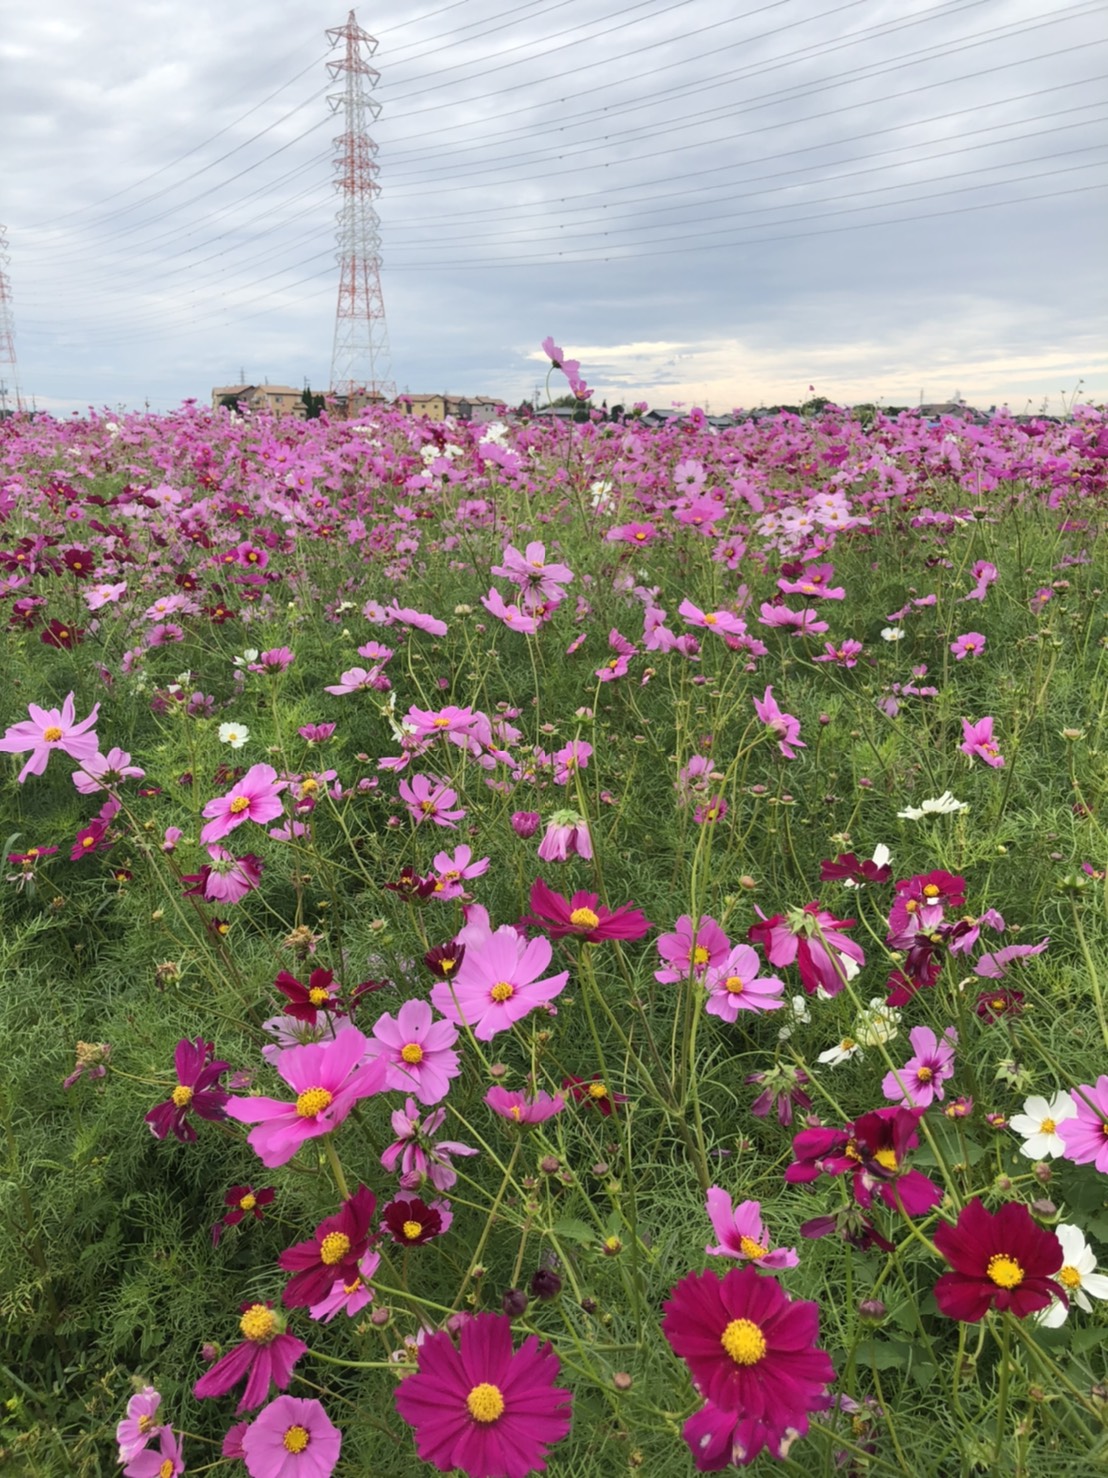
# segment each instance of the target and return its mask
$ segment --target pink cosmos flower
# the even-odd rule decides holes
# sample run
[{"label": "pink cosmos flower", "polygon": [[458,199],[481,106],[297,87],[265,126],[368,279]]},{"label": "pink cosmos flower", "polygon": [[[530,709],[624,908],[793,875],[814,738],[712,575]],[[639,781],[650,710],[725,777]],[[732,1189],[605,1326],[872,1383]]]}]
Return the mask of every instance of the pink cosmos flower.
[{"label": "pink cosmos flower", "polygon": [[318,1302],[309,1306],[309,1315],[314,1321],[329,1322],[341,1311],[351,1319],[374,1299],[374,1291],[371,1281],[376,1273],[381,1259],[379,1253],[369,1250],[360,1259],[356,1276],[349,1281],[341,1278],[336,1280],[329,1294]]},{"label": "pink cosmos flower", "polygon": [[214,1363],[194,1385],[193,1394],[198,1400],[223,1396],[245,1376],[246,1384],[237,1409],[239,1413],[260,1406],[266,1398],[271,1382],[283,1390],[289,1385],[294,1365],[308,1348],[304,1342],[285,1331],[284,1318],[265,1303],[243,1304],[239,1326],[244,1339]]},{"label": "pink cosmos flower", "polygon": [[146,775],[144,770],[131,764],[131,754],[118,748],[112,748],[106,756],[98,752],[83,762],[81,768],[73,773],[73,783],[81,794],[90,795],[102,790],[114,789],[125,778],[141,779]]},{"label": "pink cosmos flower", "polygon": [[592,844],[587,820],[573,811],[559,810],[553,813],[538,849],[538,858],[543,861],[566,861],[572,854],[586,860],[591,860],[593,856]]},{"label": "pink cosmos flower", "polygon": [[525,614],[516,604],[506,604],[496,587],[491,587],[487,596],[481,598],[481,603],[492,616],[501,621],[511,630],[527,635],[536,635],[540,625],[534,616]]},{"label": "pink cosmos flower", "polygon": [[842,667],[851,668],[857,664],[857,660],[864,650],[863,643],[852,639],[846,639],[839,643],[825,642],[824,653],[814,657],[813,661],[820,663],[833,662]]},{"label": "pink cosmos flower", "polygon": [[325,686],[325,691],[337,695],[347,695],[365,689],[378,689],[378,681],[383,675],[378,667],[369,669],[354,667],[343,672],[338,683]]},{"label": "pink cosmos flower", "polygon": [[228,905],[236,904],[259,885],[263,866],[262,861],[251,853],[238,859],[218,844],[207,847],[211,862],[202,866],[199,873],[194,875],[183,875],[181,881],[193,885],[185,889],[185,896],[200,895],[207,902]]},{"label": "pink cosmos flower", "polygon": [[563,587],[574,580],[573,572],[566,565],[559,563],[547,563],[545,545],[538,541],[528,543],[522,556],[511,544],[505,546],[501,565],[491,567],[491,573],[508,579],[523,591],[523,607],[531,613],[538,607],[549,603],[559,604],[567,595]]},{"label": "pink cosmos flower", "polygon": [[677,609],[688,625],[704,628],[719,634],[743,635],[746,631],[746,623],[741,618],[726,610],[705,612],[685,598]]},{"label": "pink cosmos flower", "polygon": [[170,1426],[163,1426],[160,1430],[157,1450],[145,1448],[137,1453],[123,1470],[124,1478],[174,1478],[185,1471],[182,1446],[182,1439],[176,1436]]},{"label": "pink cosmos flower", "polygon": [[573,739],[553,754],[554,771],[553,776],[555,783],[561,785],[568,785],[575,773],[585,770],[593,753],[593,746],[585,741]]},{"label": "pink cosmos flower", "polygon": [[408,607],[402,607],[394,600],[387,611],[388,624],[399,624],[438,637],[446,636],[448,630],[447,623],[430,615]]},{"label": "pink cosmos flower", "polygon": [[666,967],[655,972],[655,979],[662,983],[679,983],[691,977],[702,979],[710,967],[717,968],[724,963],[731,947],[728,938],[715,920],[707,915],[701,919],[695,929],[690,915],[681,915],[677,921],[675,933],[661,935],[655,944]]},{"label": "pink cosmos flower", "polygon": [[961,661],[968,656],[974,656],[984,650],[986,643],[986,639],[982,634],[975,632],[971,632],[958,636],[950,645],[950,649],[956,660]]},{"label": "pink cosmos flower", "polygon": [[409,1000],[402,1005],[395,1019],[388,1013],[382,1014],[375,1023],[366,1048],[366,1060],[379,1060],[386,1065],[385,1089],[410,1092],[423,1104],[432,1105],[443,1099],[449,1091],[450,1081],[460,1073],[459,1055],[451,1049],[459,1033],[451,1020],[434,1021],[431,1008],[425,1001]]},{"label": "pink cosmos flower", "polygon": [[798,1266],[799,1256],[795,1248],[781,1248],[773,1250],[762,1220],[760,1202],[752,1200],[744,1201],[733,1209],[731,1196],[718,1187],[712,1186],[707,1192],[706,1209],[719,1245],[706,1245],[705,1252],[711,1256],[732,1257],[742,1262],[751,1262],[762,1268],[775,1269]]},{"label": "pink cosmos flower", "polygon": [[777,1459],[788,1457],[796,1440],[806,1435],[809,1428],[807,1416],[799,1412],[792,1412],[785,1427],[722,1409],[711,1402],[707,1402],[685,1422],[682,1433],[698,1472],[718,1472],[730,1467],[748,1466],[764,1450]]},{"label": "pink cosmos flower", "polygon": [[529,1097],[521,1092],[508,1090],[499,1085],[493,1085],[487,1092],[484,1098],[485,1104],[501,1117],[518,1124],[530,1124],[543,1122],[565,1109],[565,1101],[561,1093],[552,1097],[541,1090]]},{"label": "pink cosmos flower", "polygon": [[464,895],[463,883],[483,875],[489,868],[492,859],[488,857],[472,862],[472,848],[464,844],[457,847],[452,855],[444,851],[437,853],[433,860],[435,883],[434,897],[441,901],[448,901]]},{"label": "pink cosmos flower", "polygon": [[408,1097],[404,1110],[395,1110],[391,1116],[392,1128],[399,1138],[381,1154],[381,1165],[392,1174],[399,1164],[401,1185],[408,1190],[418,1190],[426,1179],[439,1191],[449,1191],[457,1181],[457,1173],[450,1162],[453,1157],[469,1157],[478,1154],[478,1150],[457,1142],[445,1141],[431,1142],[445,1120],[445,1108],[435,1109],[421,1121],[419,1109],[414,1098]]},{"label": "pink cosmos flower", "polygon": [[263,825],[281,816],[283,808],[279,797],[288,782],[278,779],[275,769],[270,764],[260,763],[252,766],[240,780],[225,795],[209,801],[203,809],[203,816],[210,818],[208,824],[200,831],[200,841],[204,844],[220,841],[247,820]]},{"label": "pink cosmos flower", "polygon": [[780,967],[796,962],[805,992],[812,995],[821,988],[829,997],[838,994],[846,981],[854,978],[865,963],[865,954],[858,944],[844,937],[842,932],[854,926],[854,920],[838,920],[815,901],[801,909],[793,909],[768,919],[764,916],[748,930],[748,939],[762,946],[770,963]]},{"label": "pink cosmos flower", "polygon": [[70,692],[60,708],[47,710],[35,704],[28,704],[29,719],[10,726],[0,740],[0,752],[19,753],[30,750],[31,754],[19,774],[18,783],[24,783],[28,775],[44,774],[51,752],[56,750],[81,764],[98,754],[99,743],[93,728],[99,714],[99,703],[94,704],[91,713],[79,722],[75,722],[75,694]]},{"label": "pink cosmos flower", "polygon": [[768,686],[762,699],[753,698],[753,703],[758,717],[778,737],[778,746],[783,757],[790,760],[796,758],[795,747],[808,747],[799,739],[800,729],[800,721],[793,716],[782,712],[773,696],[772,686]]},{"label": "pink cosmos flower", "polygon": [[972,600],[983,601],[990,585],[995,582],[998,576],[998,571],[995,565],[987,561],[980,560],[975,562],[972,568],[972,573],[976,583],[974,589],[962,599],[966,601]]},{"label": "pink cosmos flower", "polygon": [[511,1322],[505,1315],[481,1313],[464,1323],[458,1348],[442,1330],[428,1336],[420,1347],[417,1373],[402,1380],[394,1396],[398,1413],[414,1430],[418,1456],[444,1473],[459,1469],[470,1478],[524,1478],[536,1470],[545,1471],[547,1448],[569,1433],[572,1393],[554,1385],[561,1367],[552,1347],[529,1335],[518,1351],[513,1350]]},{"label": "pink cosmos flower", "polygon": [[963,742],[958,749],[969,758],[979,757],[987,764],[994,768],[1004,767],[1005,759],[1001,756],[993,735],[993,717],[985,717],[975,722],[962,718]]},{"label": "pink cosmos flower", "polygon": [[946,1094],[942,1084],[953,1075],[957,1033],[953,1026],[948,1027],[939,1040],[931,1027],[919,1026],[912,1029],[908,1035],[914,1054],[903,1067],[889,1072],[883,1080],[882,1090],[886,1098],[913,1108],[928,1108],[935,1099],[942,1100]]},{"label": "pink cosmos flower", "polygon": [[1094,1164],[1099,1173],[1108,1174],[1108,1075],[1100,1075],[1095,1086],[1088,1084],[1077,1085],[1071,1092],[1077,1111],[1076,1117],[1058,1122],[1055,1131],[1064,1142],[1063,1157],[1075,1164]]},{"label": "pink cosmos flower", "polygon": [[329,1478],[338,1461],[342,1443],[342,1433],[332,1424],[319,1400],[286,1396],[277,1397],[257,1415],[242,1437],[243,1460],[251,1478]]},{"label": "pink cosmos flower", "polygon": [[828,622],[818,620],[818,613],[812,609],[794,611],[785,606],[775,606],[767,602],[762,602],[759,624],[774,627],[791,629],[793,635],[814,635],[826,632],[829,628]]},{"label": "pink cosmos flower", "polygon": [[456,792],[442,782],[421,774],[414,774],[410,783],[406,779],[400,782],[399,793],[416,825],[429,820],[442,827],[456,829],[456,823],[467,814],[464,808],[453,809],[458,798]]},{"label": "pink cosmos flower", "polygon": [[117,1425],[116,1438],[119,1448],[118,1460],[121,1464],[129,1462],[164,1430],[164,1424],[158,1421],[155,1416],[162,1399],[160,1394],[153,1386],[147,1386],[131,1397],[127,1404],[126,1415]]},{"label": "pink cosmos flower", "polygon": [[470,1026],[478,1040],[486,1041],[528,1015],[533,1009],[554,999],[565,988],[569,971],[562,971],[544,979],[540,978],[552,959],[552,946],[546,938],[525,941],[513,927],[501,926],[488,940],[476,945],[469,944],[453,979],[435,984],[430,999],[438,1011],[450,1021]]},{"label": "pink cosmos flower", "polygon": [[298,1095],[292,1103],[264,1097],[232,1098],[225,1108],[229,1118],[258,1125],[248,1136],[248,1142],[268,1168],[275,1168],[290,1161],[305,1141],[331,1132],[345,1119],[356,1101],[385,1090],[388,1064],[381,1059],[363,1062],[369,1043],[361,1032],[351,1028],[327,1040],[286,1049],[276,1059],[277,1072]]},{"label": "pink cosmos flower", "polygon": [[1009,965],[1017,960],[1033,957],[1045,951],[1051,942],[1048,936],[1035,945],[1018,944],[1007,946],[997,951],[982,954],[974,966],[974,973],[982,978],[1001,979],[1007,975]]},{"label": "pink cosmos flower", "polygon": [[738,944],[732,948],[726,959],[717,966],[708,966],[703,981],[709,996],[705,1006],[706,1012],[732,1023],[737,1022],[739,1011],[765,1011],[779,1009],[783,1006],[784,982],[775,975],[760,976],[761,961],[753,948],[746,944]]},{"label": "pink cosmos flower", "polygon": [[834,574],[834,567],[830,564],[807,565],[798,577],[792,578],[782,577],[777,580],[777,587],[785,594],[798,594],[817,598],[839,600],[845,599],[845,587],[831,587],[830,582]]}]

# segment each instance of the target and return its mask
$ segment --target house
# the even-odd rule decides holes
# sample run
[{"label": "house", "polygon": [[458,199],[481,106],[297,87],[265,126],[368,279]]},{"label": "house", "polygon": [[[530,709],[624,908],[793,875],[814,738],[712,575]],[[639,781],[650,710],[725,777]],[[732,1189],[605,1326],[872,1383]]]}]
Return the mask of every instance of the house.
[{"label": "house", "polygon": [[233,409],[244,403],[251,412],[266,412],[276,415],[290,415],[303,419],[306,413],[302,390],[290,386],[265,384],[259,385],[242,384],[214,387],[211,392],[211,400],[213,411],[223,405]]}]

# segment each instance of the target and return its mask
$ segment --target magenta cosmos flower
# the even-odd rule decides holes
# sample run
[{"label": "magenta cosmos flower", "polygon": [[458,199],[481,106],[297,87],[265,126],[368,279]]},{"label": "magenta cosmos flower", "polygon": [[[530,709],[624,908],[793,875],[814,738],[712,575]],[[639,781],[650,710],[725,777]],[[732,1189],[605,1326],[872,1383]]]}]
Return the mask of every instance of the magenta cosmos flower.
[{"label": "magenta cosmos flower", "polygon": [[1076,1164],[1093,1163],[1098,1171],[1108,1174],[1108,1075],[1101,1075],[1094,1086],[1087,1084],[1078,1085],[1071,1091],[1077,1110],[1076,1117],[1058,1122],[1056,1131],[1065,1144],[1064,1158]]},{"label": "magenta cosmos flower", "polygon": [[200,833],[200,840],[204,845],[220,841],[246,820],[264,824],[281,817],[283,808],[279,797],[288,782],[278,779],[275,769],[270,765],[262,763],[252,766],[240,780],[224,795],[208,802],[201,813],[210,820]]},{"label": "magenta cosmos flower", "polygon": [[969,632],[955,638],[949,649],[957,661],[963,661],[967,656],[972,657],[984,650],[986,643],[985,635],[975,632]]},{"label": "magenta cosmos flower", "polygon": [[933,1289],[940,1313],[963,1322],[978,1323],[991,1308],[1011,1311],[1018,1319],[1047,1308],[1056,1297],[1066,1303],[1066,1296],[1051,1275],[1058,1272],[1064,1260],[1063,1247],[1054,1233],[1037,1225],[1023,1203],[1007,1202],[993,1215],[977,1197],[964,1207],[955,1225],[941,1224],[934,1233],[934,1244],[954,1270],[941,1276]]},{"label": "magenta cosmos flower", "polygon": [[60,708],[47,710],[35,704],[28,704],[29,719],[10,726],[0,740],[0,752],[14,753],[31,752],[18,777],[19,784],[24,783],[28,775],[41,775],[45,771],[51,752],[58,750],[79,763],[90,760],[98,753],[99,743],[93,729],[99,713],[99,703],[95,704],[90,714],[79,722],[75,722],[75,694],[70,692]]},{"label": "magenta cosmos flower", "polygon": [[720,965],[708,968],[704,977],[708,998],[705,1004],[705,1011],[733,1024],[741,1011],[763,1011],[779,1009],[783,1004],[784,983],[776,975],[760,976],[761,961],[756,951],[749,945],[740,944],[733,947],[727,957]]},{"label": "magenta cosmos flower", "polygon": [[175,1050],[175,1065],[178,1081],[169,1098],[148,1112],[145,1118],[156,1138],[164,1140],[171,1131],[181,1143],[195,1142],[197,1134],[188,1117],[192,1113],[211,1121],[217,1121],[226,1117],[225,1107],[229,1100],[229,1094],[217,1085],[219,1077],[231,1067],[228,1061],[212,1058],[213,1045],[198,1037],[195,1041],[180,1040]]},{"label": "magenta cosmos flower", "polygon": [[145,1448],[137,1453],[123,1470],[124,1478],[174,1478],[185,1471],[182,1439],[177,1436],[169,1426],[164,1426],[160,1429],[157,1449]]},{"label": "magenta cosmos flower", "polygon": [[421,774],[414,774],[410,782],[402,780],[399,786],[399,793],[416,825],[431,819],[438,826],[454,829],[458,820],[466,815],[464,808],[455,808],[457,793],[442,782]]},{"label": "magenta cosmos flower", "polygon": [[728,938],[717,922],[709,916],[702,917],[695,928],[690,915],[682,915],[677,920],[675,933],[662,934],[655,943],[666,968],[654,972],[657,980],[663,983],[679,983],[691,977],[702,979],[709,968],[718,968],[726,960],[730,947]]},{"label": "magenta cosmos flower", "polygon": [[501,1117],[518,1124],[530,1124],[543,1122],[565,1109],[565,1100],[561,1094],[551,1096],[540,1090],[529,1097],[520,1092],[506,1089],[498,1084],[487,1090],[484,1100],[485,1104]]},{"label": "magenta cosmos flower", "polygon": [[553,939],[575,935],[592,942],[610,939],[640,939],[652,926],[642,913],[630,904],[611,910],[600,904],[598,894],[581,891],[575,892],[569,900],[554,891],[539,877],[532,885],[530,903],[535,917],[524,921],[545,929]]},{"label": "magenta cosmos flower", "polygon": [[761,1215],[760,1202],[751,1200],[745,1201],[733,1208],[731,1196],[719,1187],[712,1186],[707,1192],[706,1209],[719,1245],[707,1245],[705,1250],[709,1255],[735,1258],[742,1262],[750,1262],[762,1268],[775,1269],[798,1266],[799,1254],[792,1248],[772,1249]]},{"label": "magenta cosmos flower", "polygon": [[758,718],[777,736],[779,749],[783,757],[790,760],[796,758],[795,748],[808,747],[800,739],[800,722],[794,716],[782,712],[773,696],[772,686],[768,686],[761,701],[756,698],[752,699]]},{"label": "magenta cosmos flower", "polygon": [[836,1376],[829,1356],[814,1346],[818,1335],[818,1304],[790,1299],[773,1276],[761,1276],[752,1266],[729,1270],[722,1279],[712,1270],[689,1274],[673,1289],[664,1309],[663,1332],[677,1355],[687,1362],[696,1388],[718,1409],[782,1430],[826,1403],[826,1390]]},{"label": "magenta cosmos flower", "polygon": [[287,1164],[305,1141],[331,1132],[345,1119],[355,1102],[385,1089],[388,1065],[382,1060],[363,1062],[369,1042],[358,1029],[348,1029],[325,1041],[287,1048],[276,1059],[277,1072],[298,1095],[293,1103],[264,1097],[234,1098],[227,1104],[226,1114],[236,1121],[258,1125],[248,1136],[248,1141],[268,1169]]},{"label": "magenta cosmos flower", "polygon": [[854,926],[854,920],[838,920],[815,901],[799,909],[792,909],[752,925],[748,931],[748,938],[762,946],[771,964],[780,967],[796,962],[805,992],[812,995],[821,988],[829,997],[838,994],[845,983],[856,976],[865,962],[864,952],[857,943],[843,937],[843,931]]},{"label": "magenta cosmos flower", "polygon": [[402,1005],[395,1019],[388,1013],[382,1014],[375,1023],[366,1048],[366,1059],[382,1061],[386,1070],[385,1089],[409,1092],[425,1105],[434,1105],[446,1096],[451,1082],[460,1073],[459,1056],[452,1048],[458,1036],[456,1026],[449,1020],[434,1021],[431,1007],[425,1001],[411,1000]]},{"label": "magenta cosmos flower", "polygon": [[308,1348],[301,1340],[286,1332],[284,1318],[265,1303],[243,1304],[239,1327],[244,1339],[214,1363],[194,1385],[193,1394],[198,1400],[223,1396],[245,1376],[246,1384],[237,1409],[239,1413],[259,1407],[268,1395],[271,1382],[283,1390],[290,1384],[293,1367]]},{"label": "magenta cosmos flower", "polygon": [[329,1478],[338,1461],[342,1443],[342,1434],[329,1418],[319,1400],[279,1396],[262,1410],[242,1435],[241,1443],[245,1465],[252,1478]]},{"label": "magenta cosmos flower", "polygon": [[453,979],[435,984],[430,995],[433,1006],[448,1020],[471,1027],[477,1040],[487,1041],[502,1030],[508,1029],[538,1006],[553,1000],[564,988],[568,979],[568,970],[540,979],[552,959],[552,946],[545,937],[526,941],[511,926],[501,926],[486,941],[469,945]]},{"label": "magenta cosmos flower", "polygon": [[414,1430],[418,1456],[444,1473],[459,1468],[470,1478],[522,1478],[536,1470],[545,1470],[547,1449],[568,1434],[572,1393],[555,1385],[561,1364],[550,1345],[528,1336],[518,1351],[513,1351],[510,1319],[502,1315],[483,1313],[468,1321],[461,1330],[459,1349],[444,1331],[431,1334],[420,1347],[417,1373],[402,1380],[395,1397],[398,1413]]},{"label": "magenta cosmos flower", "polygon": [[313,1237],[284,1250],[277,1259],[280,1267],[295,1274],[283,1291],[283,1301],[287,1307],[309,1307],[320,1302],[331,1293],[336,1282],[352,1283],[359,1275],[359,1264],[368,1247],[370,1228],[376,1208],[376,1196],[366,1187],[360,1184],[355,1193],[344,1202],[339,1212],[322,1220],[317,1226]]},{"label": "magenta cosmos flower", "polygon": [[794,1442],[808,1431],[808,1420],[803,1414],[795,1414],[784,1428],[723,1410],[708,1402],[685,1423],[682,1433],[698,1472],[720,1472],[730,1467],[748,1466],[764,1449],[780,1460],[787,1457]]},{"label": "magenta cosmos flower", "polygon": [[935,1099],[942,1100],[946,1094],[942,1084],[953,1075],[957,1033],[953,1026],[947,1027],[940,1040],[930,1027],[920,1026],[912,1029],[908,1035],[914,1054],[903,1067],[889,1072],[883,1080],[882,1090],[886,1098],[910,1107],[928,1108]]},{"label": "magenta cosmos flower", "polygon": [[985,717],[975,722],[962,718],[963,742],[958,749],[970,759],[977,757],[993,768],[1004,767],[1005,761],[993,736],[993,717]]},{"label": "magenta cosmos flower", "polygon": [[129,1399],[126,1409],[126,1416],[117,1424],[116,1437],[119,1449],[118,1459],[121,1464],[129,1462],[163,1431],[164,1424],[158,1421],[156,1415],[162,1399],[160,1394],[153,1386],[146,1386]]}]

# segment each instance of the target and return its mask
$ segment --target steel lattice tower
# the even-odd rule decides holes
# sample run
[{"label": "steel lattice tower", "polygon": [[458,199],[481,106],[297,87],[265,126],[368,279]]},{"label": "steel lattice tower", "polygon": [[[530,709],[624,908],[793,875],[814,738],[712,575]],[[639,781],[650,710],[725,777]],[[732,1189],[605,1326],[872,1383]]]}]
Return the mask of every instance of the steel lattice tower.
[{"label": "steel lattice tower", "polygon": [[6,374],[11,376],[16,411],[24,410],[20,389],[14,343],[14,327],[12,314],[10,285],[6,270],[8,263],[6,228],[0,224],[0,409],[7,410],[7,386],[4,382]]},{"label": "steel lattice tower", "polygon": [[368,95],[381,75],[367,60],[375,53],[378,41],[358,26],[352,9],[345,25],[326,30],[331,46],[344,45],[343,57],[326,63],[332,80],[345,79],[343,91],[327,96],[332,112],[343,111],[345,130],[335,141],[335,184],[342,197],[337,233],[340,274],[330,378],[331,394],[349,396],[359,392],[392,400],[396,387],[391,381],[386,323],[380,277],[380,221],[373,202],[379,194],[377,145],[369,136],[367,122],[379,118],[380,104]]}]

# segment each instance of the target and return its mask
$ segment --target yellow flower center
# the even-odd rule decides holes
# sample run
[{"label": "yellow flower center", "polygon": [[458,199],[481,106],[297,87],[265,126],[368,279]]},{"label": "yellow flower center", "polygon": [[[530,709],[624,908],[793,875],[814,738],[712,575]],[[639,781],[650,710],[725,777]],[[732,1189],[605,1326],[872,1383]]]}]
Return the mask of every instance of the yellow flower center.
[{"label": "yellow flower center", "polygon": [[432,726],[436,728],[448,728],[451,723],[451,718],[441,715],[437,715],[432,721]]},{"label": "yellow flower center", "polygon": [[932,898],[937,897],[941,891],[936,884],[926,884],[922,890],[925,897]]},{"label": "yellow flower center", "polygon": [[239,815],[249,808],[250,802],[248,797],[239,795],[230,802],[229,811],[232,815]]},{"label": "yellow flower center", "polygon": [[350,1283],[344,1284],[343,1289],[344,1294],[349,1296],[358,1291],[362,1284],[362,1279],[358,1276]]},{"label": "yellow flower center", "polygon": [[522,1117],[522,1111],[519,1105],[512,1105],[509,1110],[509,1115],[517,1122],[521,1121]]},{"label": "yellow flower center", "polygon": [[745,987],[744,981],[738,975],[728,976],[724,983],[726,991],[730,994],[737,995],[742,993]]},{"label": "yellow flower center", "polygon": [[1008,1003],[1006,999],[1000,997],[996,997],[989,1001],[989,1007],[995,1013],[1002,1013],[1007,1007]]},{"label": "yellow flower center", "polygon": [[422,1047],[418,1043],[412,1042],[402,1046],[400,1054],[402,1061],[410,1065],[418,1065],[423,1060],[424,1054]]},{"label": "yellow flower center", "polygon": [[852,1052],[857,1045],[853,1038],[846,1037],[840,1042],[840,1050],[844,1052]]},{"label": "yellow flower center", "polygon": [[138,1429],[141,1434],[145,1435],[155,1426],[155,1418],[150,1414],[143,1414],[138,1419]]},{"label": "yellow flower center", "polygon": [[158,1472],[159,1478],[173,1478],[174,1468],[173,1460],[167,1458],[163,1460],[159,1467]]},{"label": "yellow flower center", "polygon": [[443,958],[439,963],[439,967],[445,977],[455,968],[456,960],[452,958]]},{"label": "yellow flower center", "polygon": [[606,1238],[603,1245],[608,1252],[614,1254],[619,1252],[622,1248],[621,1240],[617,1237],[613,1235]]},{"label": "yellow flower center", "polygon": [[1052,1118],[1048,1116],[1041,1121],[1039,1128],[1040,1132],[1046,1134],[1054,1134],[1056,1127],[1056,1121]]},{"label": "yellow flower center", "polygon": [[330,1106],[333,1100],[333,1095],[321,1086],[304,1091],[298,1095],[295,1106],[297,1116],[301,1118],[313,1118]]},{"label": "yellow flower center", "polygon": [[506,981],[499,981],[492,986],[490,993],[491,999],[496,1002],[501,1003],[505,1002],[511,998],[515,992],[515,987],[510,983]]},{"label": "yellow flower center", "polygon": [[328,989],[323,987],[317,987],[309,990],[308,995],[310,1004],[317,1007],[321,1006],[327,1002],[330,997],[330,993]]},{"label": "yellow flower center", "polygon": [[691,957],[693,965],[700,966],[707,964],[710,958],[710,953],[708,949],[702,945],[698,945],[693,949]]},{"label": "yellow flower center", "polygon": [[193,1098],[193,1089],[183,1084],[178,1084],[174,1089],[171,1095],[172,1102],[179,1108],[186,1108],[190,1105]]},{"label": "yellow flower center", "polygon": [[466,1398],[466,1404],[469,1412],[475,1421],[485,1425],[493,1423],[503,1414],[505,1407],[503,1395],[497,1386],[487,1382],[482,1382],[472,1388]]},{"label": "yellow flower center", "polygon": [[1081,1276],[1077,1268],[1068,1264],[1063,1266],[1057,1275],[1058,1279],[1067,1290],[1075,1290],[1081,1287]]},{"label": "yellow flower center", "polygon": [[301,783],[301,790],[303,794],[309,794],[313,793],[319,789],[319,782],[312,777],[307,777]]},{"label": "yellow flower center", "polygon": [[406,1220],[402,1226],[402,1231],[403,1235],[407,1240],[412,1241],[418,1240],[422,1233],[423,1229],[421,1223],[415,1220]]},{"label": "yellow flower center", "polygon": [[63,736],[63,728],[52,724],[43,731],[43,741],[49,743],[54,743],[60,740]]},{"label": "yellow flower center", "polygon": [[704,618],[706,625],[715,625],[718,621],[718,616],[713,613],[705,613]]},{"label": "yellow flower center", "polygon": [[248,1193],[239,1200],[239,1208],[245,1212],[248,1212],[254,1209],[257,1203],[256,1198],[252,1193]]},{"label": "yellow flower center", "polygon": [[272,1310],[263,1304],[255,1304],[245,1311],[240,1320],[240,1331],[248,1341],[261,1345],[269,1344],[278,1333],[277,1320]]},{"label": "yellow flower center", "polygon": [[894,1171],[897,1167],[897,1163],[895,1152],[890,1148],[885,1148],[877,1151],[873,1157],[877,1164],[889,1171]]},{"label": "yellow flower center", "polygon": [[933,1077],[933,1072],[931,1068],[924,1066],[917,1068],[917,1078],[922,1083],[927,1083],[931,1081]]},{"label": "yellow flower center", "polygon": [[426,799],[420,802],[420,809],[423,814],[429,815],[434,813],[436,808],[436,802],[430,799]]},{"label": "yellow flower center", "polygon": [[741,1366],[753,1366],[763,1359],[767,1350],[766,1341],[759,1326],[751,1320],[740,1318],[731,1321],[722,1333],[721,1342],[722,1347],[735,1363]]},{"label": "yellow flower center", "polygon": [[321,1261],[328,1266],[332,1266],[342,1261],[347,1255],[351,1247],[351,1240],[342,1232],[330,1232],[323,1238],[320,1248]]},{"label": "yellow flower center", "polygon": [[580,907],[573,910],[570,915],[570,922],[572,926],[591,929],[596,928],[600,921],[598,914],[588,907]]},{"label": "yellow flower center", "polygon": [[755,1260],[759,1260],[767,1255],[769,1249],[759,1244],[749,1237],[744,1235],[740,1239],[740,1248],[745,1257]]},{"label": "yellow flower center", "polygon": [[596,1100],[600,1100],[608,1097],[608,1090],[605,1084],[599,1082],[595,1082],[589,1085],[588,1090],[589,1095]]},{"label": "yellow flower center", "polygon": [[284,1448],[291,1454],[301,1454],[310,1444],[310,1434],[304,1427],[298,1424],[294,1424],[288,1428],[282,1440]]},{"label": "yellow flower center", "polygon": [[1013,1289],[1021,1284],[1025,1275],[1022,1266],[1014,1259],[1002,1254],[994,1254],[989,1260],[986,1271],[990,1280],[1003,1289]]}]

